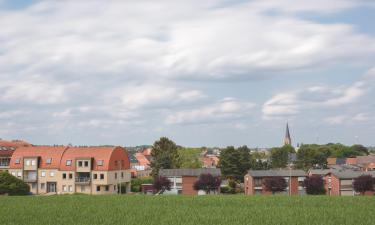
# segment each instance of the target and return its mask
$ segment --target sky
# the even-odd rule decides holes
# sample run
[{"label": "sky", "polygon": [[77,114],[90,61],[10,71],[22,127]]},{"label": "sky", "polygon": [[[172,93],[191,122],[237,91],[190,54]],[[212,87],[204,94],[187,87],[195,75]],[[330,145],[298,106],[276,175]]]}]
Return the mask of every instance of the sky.
[{"label": "sky", "polygon": [[244,0],[238,1],[220,0],[100,1],[72,1],[0,0],[0,139],[23,139],[35,144],[114,145],[132,146],[152,143],[160,137],[166,136],[183,146],[238,146],[263,147],[280,146],[283,141],[286,123],[289,122],[293,144],[302,143],[334,143],[375,145],[375,25],[375,2],[371,0]]}]

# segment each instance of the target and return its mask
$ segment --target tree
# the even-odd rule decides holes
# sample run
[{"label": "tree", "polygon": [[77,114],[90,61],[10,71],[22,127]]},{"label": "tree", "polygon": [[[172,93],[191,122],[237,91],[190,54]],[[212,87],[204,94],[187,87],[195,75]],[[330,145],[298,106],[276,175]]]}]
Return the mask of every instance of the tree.
[{"label": "tree", "polygon": [[223,176],[227,178],[232,178],[238,181],[243,181],[244,176],[247,172],[252,166],[252,162],[253,160],[250,154],[250,150],[247,146],[243,146],[237,149],[232,146],[229,146],[221,151],[218,166],[221,170]]},{"label": "tree", "polygon": [[7,172],[0,172],[0,195],[8,194],[9,195],[28,195],[30,192],[30,187],[26,183],[10,174]]},{"label": "tree", "polygon": [[263,184],[265,187],[266,191],[272,192],[272,194],[275,194],[277,192],[282,192],[286,190],[287,184],[284,178],[282,177],[267,177],[269,178],[265,178],[264,182],[263,180]]},{"label": "tree", "polygon": [[372,176],[370,175],[363,175],[354,179],[353,184],[354,190],[357,192],[361,193],[361,195],[364,195],[366,191],[372,191],[374,190],[373,186],[374,184],[374,180]]},{"label": "tree", "polygon": [[365,155],[369,155],[369,151],[368,148],[367,148],[362,145],[356,144],[358,145],[353,145],[349,148],[354,152],[355,152],[355,154]]},{"label": "tree", "polygon": [[153,143],[151,155],[153,159],[150,166],[152,169],[151,175],[155,178],[158,174],[160,169],[168,169],[179,168],[178,156],[177,145],[172,141],[165,137],[163,137]]},{"label": "tree", "polygon": [[215,177],[210,174],[201,174],[198,179],[194,184],[193,186],[194,190],[204,190],[208,195],[211,191],[215,191],[214,192],[219,188],[221,184],[221,180],[219,176]]},{"label": "tree", "polygon": [[203,164],[201,160],[200,159],[200,155],[202,151],[202,149],[198,148],[184,148],[182,147],[178,149],[178,159],[179,167],[182,168],[202,168]]},{"label": "tree", "polygon": [[142,184],[149,184],[153,183],[153,178],[151,177],[137,177],[139,178],[135,178],[131,179],[131,192],[141,192],[141,188]]},{"label": "tree", "polygon": [[304,179],[303,185],[306,189],[306,193],[310,195],[322,195],[326,193],[326,191],[324,187],[324,182],[322,176],[318,175],[313,175]]},{"label": "tree", "polygon": [[295,153],[295,152],[294,148],[290,145],[284,145],[283,147],[279,148],[272,148],[271,151],[271,162],[272,168],[284,168],[287,166],[289,159],[289,154],[291,153]]},{"label": "tree", "polygon": [[162,193],[167,190],[171,190],[171,182],[168,178],[161,176],[159,176],[154,179],[153,187],[158,193]]}]

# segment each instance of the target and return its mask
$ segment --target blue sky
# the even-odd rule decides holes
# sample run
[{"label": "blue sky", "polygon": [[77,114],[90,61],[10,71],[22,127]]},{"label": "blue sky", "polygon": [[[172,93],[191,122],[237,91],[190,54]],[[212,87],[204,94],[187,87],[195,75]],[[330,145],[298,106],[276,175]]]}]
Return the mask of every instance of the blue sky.
[{"label": "blue sky", "polygon": [[281,146],[287,120],[289,121],[294,144],[339,142],[347,144],[361,143],[374,146],[375,118],[374,90],[375,86],[375,28],[371,23],[375,18],[375,3],[370,0],[311,0],[227,1],[221,0],[197,1],[89,1],[20,1],[0,1],[0,125],[0,137],[4,139],[24,139],[36,144],[62,144],[91,145],[106,144],[129,145],[150,144],[161,136],[168,136],[182,146],[208,146],[247,145],[253,147]]}]

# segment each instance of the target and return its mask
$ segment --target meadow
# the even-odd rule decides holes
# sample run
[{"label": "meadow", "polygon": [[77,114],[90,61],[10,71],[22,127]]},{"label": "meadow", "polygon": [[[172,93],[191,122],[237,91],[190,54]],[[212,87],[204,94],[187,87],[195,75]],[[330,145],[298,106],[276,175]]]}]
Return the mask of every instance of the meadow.
[{"label": "meadow", "polygon": [[0,224],[80,224],[123,224],[146,225],[156,224],[161,225],[176,225],[180,224],[193,225],[215,225],[276,224],[280,225],[301,224],[317,225],[324,224],[346,225],[359,224],[375,224],[375,197],[345,197],[309,196],[299,197],[277,196],[259,196],[249,197],[241,195],[231,196],[147,196],[141,195],[103,196],[65,195],[63,196],[37,196],[15,197],[0,197]]}]

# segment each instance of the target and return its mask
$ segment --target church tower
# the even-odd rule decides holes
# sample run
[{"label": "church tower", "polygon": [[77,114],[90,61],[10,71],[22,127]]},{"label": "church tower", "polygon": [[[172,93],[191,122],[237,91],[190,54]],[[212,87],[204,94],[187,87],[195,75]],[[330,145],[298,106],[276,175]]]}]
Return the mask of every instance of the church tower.
[{"label": "church tower", "polygon": [[289,126],[287,122],[286,127],[286,131],[284,141],[284,145],[292,145],[292,143],[290,135]]}]

